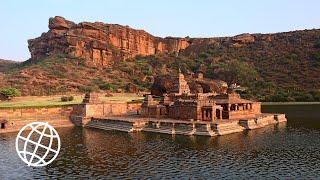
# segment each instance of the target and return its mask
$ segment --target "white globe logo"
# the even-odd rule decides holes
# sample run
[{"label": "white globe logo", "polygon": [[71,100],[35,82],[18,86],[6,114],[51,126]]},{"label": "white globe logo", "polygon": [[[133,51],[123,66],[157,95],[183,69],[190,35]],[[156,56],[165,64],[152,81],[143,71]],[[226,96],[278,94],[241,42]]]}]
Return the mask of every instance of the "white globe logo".
[{"label": "white globe logo", "polygon": [[56,130],[51,126],[47,123],[41,122],[34,122],[29,124],[28,124],[21,129],[18,134],[16,138],[16,150],[19,156],[28,166],[39,167],[45,166],[49,164],[55,160],[59,153],[61,145],[60,138]]}]

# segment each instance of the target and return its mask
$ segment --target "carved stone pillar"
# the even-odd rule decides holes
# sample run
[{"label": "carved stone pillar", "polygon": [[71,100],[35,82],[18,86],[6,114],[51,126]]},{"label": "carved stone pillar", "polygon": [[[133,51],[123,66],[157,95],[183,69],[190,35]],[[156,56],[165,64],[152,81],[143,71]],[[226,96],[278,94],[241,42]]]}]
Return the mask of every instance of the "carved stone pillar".
[{"label": "carved stone pillar", "polygon": [[175,124],[173,122],[172,127],[172,134],[175,134],[176,133],[175,128]]},{"label": "carved stone pillar", "polygon": [[160,122],[157,122],[156,125],[157,128],[160,128]]},{"label": "carved stone pillar", "polygon": [[231,104],[228,104],[228,110],[230,113],[231,109]]}]

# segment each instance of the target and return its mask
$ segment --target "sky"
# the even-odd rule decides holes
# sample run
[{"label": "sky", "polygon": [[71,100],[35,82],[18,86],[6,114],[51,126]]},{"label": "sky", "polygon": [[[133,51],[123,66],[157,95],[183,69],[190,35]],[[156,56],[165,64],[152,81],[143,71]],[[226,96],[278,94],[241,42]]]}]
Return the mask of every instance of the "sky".
[{"label": "sky", "polygon": [[320,0],[160,0],[156,1],[152,0],[0,0],[0,59],[5,59],[21,61],[27,60],[30,56],[28,48],[27,40],[38,37],[44,32],[48,32],[48,18],[56,16],[62,16],[77,23],[84,21],[94,22],[97,21],[124,25],[128,25],[133,28],[142,29],[156,36],[164,37],[169,36],[186,37],[184,36],[197,37],[208,37],[231,36],[243,33],[272,33],[307,29],[320,28]]}]

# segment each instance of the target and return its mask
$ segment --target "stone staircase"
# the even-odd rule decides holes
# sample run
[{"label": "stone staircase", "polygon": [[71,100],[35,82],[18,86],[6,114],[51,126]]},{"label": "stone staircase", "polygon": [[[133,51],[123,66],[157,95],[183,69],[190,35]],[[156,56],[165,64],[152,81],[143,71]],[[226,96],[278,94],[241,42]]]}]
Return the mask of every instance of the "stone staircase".
[{"label": "stone staircase", "polygon": [[268,125],[277,124],[282,122],[286,122],[287,120],[285,116],[285,114],[264,114],[259,117],[245,120],[241,120],[240,119],[239,124],[246,129],[255,129],[264,127]]},{"label": "stone staircase", "polygon": [[134,130],[133,125],[118,124],[112,123],[106,121],[102,122],[95,121],[91,121],[84,127],[97,128],[95,129],[109,130],[113,130],[125,132],[133,132]]},{"label": "stone staircase", "polygon": [[142,130],[142,131],[151,132],[161,133],[168,134],[174,134],[174,132],[172,128],[156,128],[144,127]]},{"label": "stone staircase", "polygon": [[213,127],[213,128],[216,134],[221,135],[230,134],[244,131],[246,129],[240,125],[239,122],[229,122],[231,123],[217,124]]},{"label": "stone staircase", "polygon": [[88,127],[106,130],[114,130],[126,132],[137,132],[142,131],[168,134],[187,135],[213,136],[217,136],[235,133],[244,131],[246,129],[253,129],[268,126],[266,125],[275,124],[281,122],[286,121],[285,115],[281,114],[274,115],[272,114],[265,114],[257,118],[250,119],[246,120],[237,120],[223,121],[215,123],[209,122],[187,122],[177,121],[161,120],[163,121],[156,120],[156,121],[148,119],[136,119],[136,120],[121,118],[96,118],[91,120],[85,127]]}]

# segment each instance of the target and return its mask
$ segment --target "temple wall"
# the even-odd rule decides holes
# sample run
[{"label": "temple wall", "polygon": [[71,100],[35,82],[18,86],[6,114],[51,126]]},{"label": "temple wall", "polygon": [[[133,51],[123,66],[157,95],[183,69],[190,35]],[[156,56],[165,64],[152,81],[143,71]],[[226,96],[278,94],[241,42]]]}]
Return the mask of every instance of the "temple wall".
[{"label": "temple wall", "polygon": [[252,105],[252,107],[253,113],[257,114],[261,114],[261,102],[254,102]]},{"label": "temple wall", "polygon": [[[141,107],[143,108],[138,107],[139,110],[137,110],[141,116],[145,117],[158,118],[166,118],[168,115],[167,108],[164,106],[150,106],[148,107]],[[133,113],[133,112],[134,111],[130,112]]]},{"label": "temple wall", "polygon": [[137,112],[141,110],[141,103],[128,103],[127,106],[127,111],[129,112],[133,112],[131,113],[136,112]]},{"label": "temple wall", "polygon": [[137,113],[140,109],[141,104],[139,103],[132,104],[122,103],[116,103],[111,103],[89,104],[82,104],[74,105],[59,107],[47,107],[39,108],[41,107],[29,108],[16,108],[0,109],[0,121],[4,120],[6,121],[4,130],[0,128],[0,133],[19,131],[22,127],[29,123],[34,122],[47,122],[54,127],[78,126],[83,124],[83,121],[88,120],[92,117],[99,117],[112,116],[123,115],[128,113],[133,112]]},{"label": "temple wall", "polygon": [[140,110],[141,104],[139,103],[133,104],[129,104],[125,102],[108,102],[108,103],[88,104],[83,104],[75,105],[74,109],[74,113],[72,115],[76,116],[93,117],[111,116],[128,114],[126,113],[131,112],[136,112]]},{"label": "temple wall", "polygon": [[255,115],[255,113],[253,111],[249,110],[241,110],[239,111],[230,111],[229,114],[229,119],[236,119],[247,118],[254,117]]},{"label": "temple wall", "polygon": [[65,116],[69,116],[72,111],[73,111],[73,107],[71,106],[64,106],[62,107],[52,107],[34,108],[10,108],[0,109],[0,117],[10,118],[25,117],[46,116],[51,115],[51,116],[58,115]]},{"label": "temple wall", "polygon": [[150,107],[144,108],[144,110],[142,115],[146,117],[150,117],[157,118],[160,114],[160,109],[156,109],[158,108],[155,106]]},{"label": "temple wall", "polygon": [[173,107],[169,107],[168,117],[170,118],[186,120],[192,119],[197,120],[198,116],[197,115],[197,107],[195,106],[175,106]]},{"label": "temple wall", "polygon": [[258,114],[261,114],[261,103],[259,102],[254,102],[252,105],[252,109],[245,110],[241,110],[241,107],[240,110],[232,111],[229,112],[229,119],[240,119],[245,118],[243,119],[254,117]]},{"label": "temple wall", "polygon": [[22,127],[29,123],[34,122],[47,122],[51,125],[55,127],[59,127],[74,126],[72,122],[69,117],[73,111],[73,107],[71,106],[65,106],[63,107],[55,107],[33,108],[16,108],[0,109],[0,120],[4,120],[8,122],[5,123],[5,127],[4,129],[0,129],[0,133],[19,131]]}]

